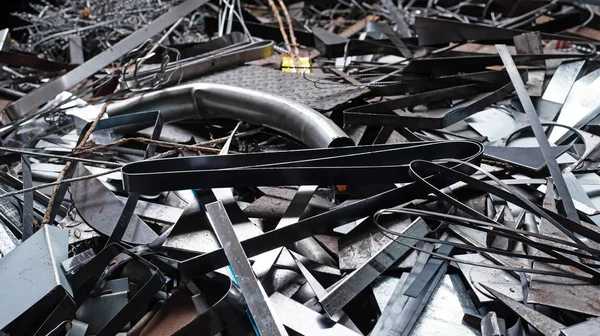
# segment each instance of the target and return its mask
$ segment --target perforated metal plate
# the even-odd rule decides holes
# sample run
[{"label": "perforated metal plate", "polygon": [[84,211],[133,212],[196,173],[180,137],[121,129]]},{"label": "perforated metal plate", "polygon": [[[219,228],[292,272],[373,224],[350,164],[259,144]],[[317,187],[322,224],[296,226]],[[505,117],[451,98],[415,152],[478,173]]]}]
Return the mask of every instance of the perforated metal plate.
[{"label": "perforated metal plate", "polygon": [[318,110],[328,110],[366,93],[367,89],[350,86],[345,87],[337,86],[328,88],[319,87],[315,87],[313,83],[307,79],[303,78],[301,74],[289,73],[285,73],[281,71],[263,67],[247,65],[200,78],[192,82],[204,82],[230,85],[250,89],[258,90],[282,96],[292,100],[298,103],[304,104]]}]

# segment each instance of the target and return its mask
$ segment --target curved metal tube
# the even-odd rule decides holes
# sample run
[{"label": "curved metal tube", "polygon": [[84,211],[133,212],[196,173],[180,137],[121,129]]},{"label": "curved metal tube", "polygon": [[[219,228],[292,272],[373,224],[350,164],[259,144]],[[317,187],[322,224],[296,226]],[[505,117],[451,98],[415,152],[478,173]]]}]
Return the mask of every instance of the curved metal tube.
[{"label": "curved metal tube", "polygon": [[153,110],[159,110],[164,122],[174,122],[194,118],[202,119],[225,118],[240,120],[253,124],[266,126],[296,139],[311,148],[319,148],[349,146],[355,145],[353,140],[332,121],[318,112],[306,106],[276,95],[232,86],[207,83],[198,83],[170,88],[146,94],[109,105],[107,111],[110,116]]}]

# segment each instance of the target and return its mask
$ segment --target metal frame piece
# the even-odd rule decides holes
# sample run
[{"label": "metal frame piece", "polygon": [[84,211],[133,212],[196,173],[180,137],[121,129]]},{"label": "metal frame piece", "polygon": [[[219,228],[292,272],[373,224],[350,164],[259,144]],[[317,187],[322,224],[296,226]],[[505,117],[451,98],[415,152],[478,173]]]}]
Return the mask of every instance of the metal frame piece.
[{"label": "metal frame piece", "polygon": [[15,121],[27,115],[34,109],[52,99],[62,92],[71,88],[81,81],[102,69],[107,65],[122,57],[134,48],[141,44],[145,41],[167,28],[181,18],[184,17],[209,1],[207,0],[188,0],[167,12],[153,21],[145,27],[133,33],[102,53],[96,56],[59,78],[50,83],[41,87],[24,97],[18,100],[5,109],[5,112],[11,120]]},{"label": "metal frame piece", "polygon": [[[410,247],[414,245],[419,241],[415,239],[403,238],[398,241],[391,241],[378,253],[372,257],[363,265],[344,278],[322,298],[319,300],[325,310],[328,314],[332,315],[340,310],[353,298],[372,282],[382,273],[390,267],[406,253],[410,251]],[[418,218],[402,233],[418,237],[423,237],[429,232],[429,228],[423,219]]]},{"label": "metal frame piece", "polygon": [[201,119],[226,118],[244,121],[253,124],[266,126],[289,136],[312,148],[322,148],[354,145],[353,141],[332,121],[320,113],[306,106],[282,97],[258,91],[225,85],[205,83],[179,86],[142,95],[109,105],[106,112],[111,116],[153,110],[159,110],[166,123],[196,118]]},{"label": "metal frame piece", "polygon": [[285,329],[268,300],[267,296],[263,288],[253,272],[252,268],[234,231],[232,224],[222,203],[218,201],[206,205],[207,214],[212,227],[220,242],[229,261],[235,277],[240,286],[246,302],[261,335],[267,336],[276,335],[288,335]]}]

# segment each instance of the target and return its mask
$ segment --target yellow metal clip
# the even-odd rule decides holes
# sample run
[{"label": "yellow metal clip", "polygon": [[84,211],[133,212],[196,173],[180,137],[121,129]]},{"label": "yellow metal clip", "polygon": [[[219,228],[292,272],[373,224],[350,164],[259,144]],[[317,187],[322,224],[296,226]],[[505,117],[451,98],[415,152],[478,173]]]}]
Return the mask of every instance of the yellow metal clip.
[{"label": "yellow metal clip", "polygon": [[311,73],[311,61],[309,57],[302,57],[298,58],[295,63],[293,58],[289,56],[282,56],[282,71],[292,73]]}]

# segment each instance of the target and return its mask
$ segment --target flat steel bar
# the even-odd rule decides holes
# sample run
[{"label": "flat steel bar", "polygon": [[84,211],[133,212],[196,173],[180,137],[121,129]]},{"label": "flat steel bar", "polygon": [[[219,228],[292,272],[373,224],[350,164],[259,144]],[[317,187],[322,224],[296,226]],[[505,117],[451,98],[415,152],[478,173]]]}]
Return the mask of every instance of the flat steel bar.
[{"label": "flat steel bar", "polygon": [[246,302],[256,324],[261,336],[282,335],[288,335],[282,323],[277,316],[263,288],[255,275],[243,249],[235,233],[230,219],[221,201],[206,204],[206,208],[209,221],[225,253],[241,289]]},{"label": "flat steel bar", "polygon": [[[33,195],[33,191],[30,191],[23,194],[23,203],[22,220],[23,228],[22,241],[24,241],[30,237],[33,233],[34,210],[33,206],[34,200]],[[28,156],[22,154],[21,159],[22,165],[22,169],[23,189],[32,188],[32,179],[31,164]]]},{"label": "flat steel bar", "polygon": [[568,218],[573,221],[579,223],[579,217],[571,196],[563,177],[559,166],[556,160],[552,155],[549,141],[545,133],[535,109],[517,69],[515,64],[506,46],[507,45],[496,45],[499,54],[511,79],[516,92],[530,122],[532,130],[539,145],[551,175],[554,180],[558,193],[562,200],[565,212]]},{"label": "flat steel bar", "polygon": [[409,287],[426,265],[430,255],[428,252],[432,252],[434,247],[433,244],[426,243],[423,247],[423,252],[420,252],[414,266],[409,273],[404,273],[398,284],[395,288],[387,304],[375,326],[372,332],[373,335],[381,334],[385,330],[390,330],[394,325],[398,316],[410,298],[403,295],[404,291]]},{"label": "flat steel bar", "polygon": [[6,108],[5,112],[12,121],[15,121],[26,116],[37,107],[52,99],[62,92],[71,88],[83,80],[125,55],[133,49],[155,35],[168,28],[179,19],[187,15],[208,2],[208,0],[188,0],[167,12],[146,26],[138,30],[114,45],[110,48],[57,79],[37,89],[26,96],[18,100]]},{"label": "flat steel bar", "polygon": [[[369,259],[367,262],[340,281],[336,287],[331,289],[326,296],[321,299],[320,302],[325,310],[331,315],[333,315],[344,307],[347,303],[372,282],[381,274],[391,266],[405,254],[411,250],[409,246],[413,246],[419,241],[415,239],[403,238],[399,240],[403,245],[394,240],[389,242],[381,251]],[[414,236],[423,237],[429,232],[429,228],[422,218],[418,218],[402,233]]]},{"label": "flat steel bar", "polygon": [[[412,283],[404,293],[404,295],[411,297],[416,298],[425,290],[427,286],[433,279],[444,262],[444,260],[435,257],[428,260],[428,261],[423,269]],[[453,246],[447,245],[441,245],[437,252],[439,254],[445,255],[449,256],[453,250]]]}]

